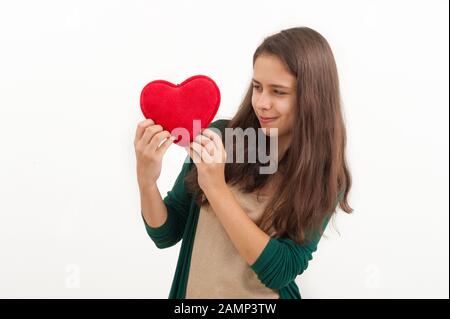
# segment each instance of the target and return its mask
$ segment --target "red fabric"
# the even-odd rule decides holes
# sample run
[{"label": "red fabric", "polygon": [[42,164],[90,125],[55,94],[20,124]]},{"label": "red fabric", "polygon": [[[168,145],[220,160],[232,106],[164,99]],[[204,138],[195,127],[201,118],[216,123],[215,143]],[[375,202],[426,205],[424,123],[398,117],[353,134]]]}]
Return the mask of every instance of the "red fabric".
[{"label": "red fabric", "polygon": [[173,134],[172,130],[176,128],[185,128],[189,133],[189,142],[191,142],[200,131],[194,131],[193,120],[201,120],[200,125],[201,129],[208,127],[216,114],[220,103],[220,92],[218,87],[212,79],[203,75],[196,75],[187,79],[180,84],[173,84],[164,80],[156,80],[149,83],[142,89],[140,100],[141,109],[146,119],[151,118],[157,124],[161,125],[163,129],[168,131],[178,139],[173,142],[183,147],[189,144],[177,134]]}]

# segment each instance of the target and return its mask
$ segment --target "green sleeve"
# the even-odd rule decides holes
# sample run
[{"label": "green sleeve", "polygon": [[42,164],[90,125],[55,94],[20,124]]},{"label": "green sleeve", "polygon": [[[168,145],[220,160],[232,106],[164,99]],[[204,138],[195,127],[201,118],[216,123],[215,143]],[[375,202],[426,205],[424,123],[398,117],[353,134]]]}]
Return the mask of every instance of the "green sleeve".
[{"label": "green sleeve", "polygon": [[167,248],[172,246],[179,242],[183,235],[191,202],[191,196],[186,193],[184,182],[184,178],[191,167],[192,162],[189,156],[187,156],[180,172],[171,190],[168,192],[163,201],[166,206],[168,215],[166,221],[160,226],[155,228],[148,225],[143,217],[144,222],[147,233],[154,242],[158,248]]},{"label": "green sleeve", "polygon": [[[312,259],[312,255],[317,249],[318,242],[320,241],[321,235],[316,237],[306,244],[301,245],[288,238],[271,238],[266,246],[260,255],[251,267],[254,271],[261,282],[266,286],[273,289],[280,289],[286,286],[307,269],[309,261]],[[323,226],[323,230],[325,230],[331,215],[325,219]],[[336,206],[340,199],[343,192],[341,192],[336,203]]]}]

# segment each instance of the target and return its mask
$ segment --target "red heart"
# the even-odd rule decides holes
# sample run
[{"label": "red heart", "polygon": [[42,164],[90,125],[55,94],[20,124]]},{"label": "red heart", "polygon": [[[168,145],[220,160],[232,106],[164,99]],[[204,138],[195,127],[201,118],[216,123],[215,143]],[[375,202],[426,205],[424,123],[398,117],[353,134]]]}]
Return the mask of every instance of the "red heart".
[{"label": "red heart", "polygon": [[[220,92],[218,87],[212,79],[203,75],[195,75],[176,85],[164,80],[156,80],[149,83],[142,89],[140,100],[141,110],[146,118],[151,118],[157,124],[161,125],[163,129],[168,131],[178,139],[173,142],[181,146],[187,146],[203,128],[207,128],[216,114],[220,103]],[[179,138],[177,132],[172,132],[175,128],[178,132],[184,129],[189,136]],[[199,120],[199,125],[194,125],[194,120]]]}]

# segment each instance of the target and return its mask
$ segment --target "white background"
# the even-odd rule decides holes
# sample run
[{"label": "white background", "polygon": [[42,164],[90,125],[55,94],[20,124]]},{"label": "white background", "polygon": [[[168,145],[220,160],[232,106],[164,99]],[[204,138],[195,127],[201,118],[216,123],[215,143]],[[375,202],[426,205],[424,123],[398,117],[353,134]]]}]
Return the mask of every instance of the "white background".
[{"label": "white background", "polygon": [[[151,80],[162,79],[178,83],[195,74],[204,74],[213,78],[221,88],[222,102],[216,118],[232,118],[252,76],[252,54],[264,37],[285,28],[307,26],[319,31],[330,43],[338,66],[348,137],[348,158],[354,182],[349,204],[356,210],[352,216],[339,211],[334,228],[331,223],[306,273],[296,278],[303,298],[449,298],[448,120],[449,100],[448,1],[225,1],[2,1],[0,8],[0,298],[167,298],[175,269],[180,244],[160,251],[147,235],[141,218],[133,142],[136,124],[143,119],[139,105],[140,90]],[[171,187],[187,153],[174,144],[166,154],[159,186],[163,196]]]}]

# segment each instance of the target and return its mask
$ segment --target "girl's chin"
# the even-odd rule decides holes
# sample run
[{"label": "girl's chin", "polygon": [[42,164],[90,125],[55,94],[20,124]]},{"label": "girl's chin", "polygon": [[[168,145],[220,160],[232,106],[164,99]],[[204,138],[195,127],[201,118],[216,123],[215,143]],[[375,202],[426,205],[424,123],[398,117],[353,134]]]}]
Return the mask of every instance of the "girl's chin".
[{"label": "girl's chin", "polygon": [[273,126],[269,126],[261,125],[262,132],[267,136],[274,137],[278,136],[279,134],[279,130],[278,128]]}]

